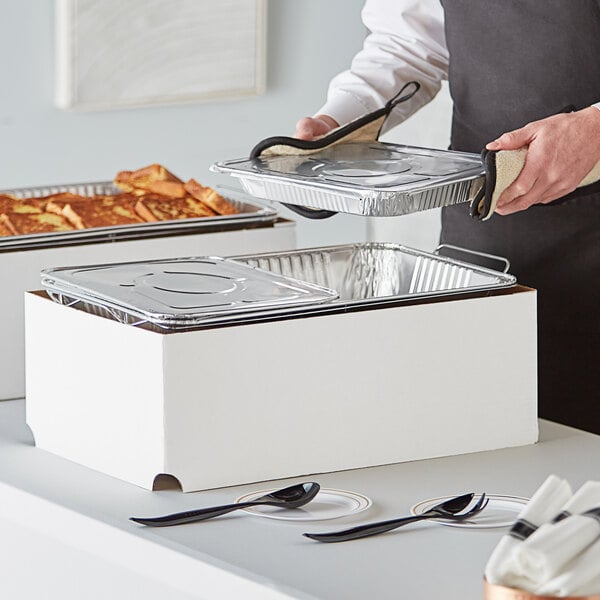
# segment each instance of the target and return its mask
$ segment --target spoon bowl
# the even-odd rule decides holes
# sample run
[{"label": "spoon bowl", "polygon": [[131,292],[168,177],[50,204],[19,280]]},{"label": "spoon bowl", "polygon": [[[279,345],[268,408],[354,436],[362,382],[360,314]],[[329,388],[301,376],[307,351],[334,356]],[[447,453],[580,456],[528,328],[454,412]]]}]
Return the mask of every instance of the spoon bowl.
[{"label": "spoon bowl", "polygon": [[265,495],[258,498],[252,502],[253,504],[260,503],[269,503],[269,505],[276,506],[282,505],[286,508],[297,508],[306,504],[312,500],[320,490],[319,484],[315,482],[306,482],[278,490]]}]

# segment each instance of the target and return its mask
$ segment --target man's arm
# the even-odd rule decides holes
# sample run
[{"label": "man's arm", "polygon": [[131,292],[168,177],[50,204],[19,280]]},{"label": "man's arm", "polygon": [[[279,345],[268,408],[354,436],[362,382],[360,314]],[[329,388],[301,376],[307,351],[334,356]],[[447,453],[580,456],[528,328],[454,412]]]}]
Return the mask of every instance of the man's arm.
[{"label": "man's arm", "polygon": [[308,117],[298,122],[295,135],[303,139],[312,139],[381,107],[396,94],[405,83],[416,79],[421,85],[421,89],[412,99],[397,106],[386,121],[385,128],[388,129],[400,123],[433,98],[440,89],[441,81],[447,77],[448,54],[445,42],[442,7],[439,0],[367,0],[362,12],[363,22],[370,32],[365,41],[363,49],[354,57],[351,68],[335,77],[330,83],[327,101],[314,117]]}]

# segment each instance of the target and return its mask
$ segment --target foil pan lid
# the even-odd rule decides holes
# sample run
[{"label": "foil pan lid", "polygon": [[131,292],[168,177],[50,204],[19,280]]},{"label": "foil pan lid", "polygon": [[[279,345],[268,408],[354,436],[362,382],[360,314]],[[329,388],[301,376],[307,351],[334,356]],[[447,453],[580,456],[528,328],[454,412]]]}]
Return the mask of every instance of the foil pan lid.
[{"label": "foil pan lid", "polygon": [[327,302],[338,298],[338,293],[332,290],[219,257],[193,257],[174,259],[101,265],[46,269],[41,272],[42,285],[52,294],[62,294],[98,307],[121,311],[138,319],[166,327],[192,326],[233,316],[250,315],[257,311],[283,309]]},{"label": "foil pan lid", "polygon": [[217,171],[260,178],[283,178],[293,182],[334,189],[345,188],[359,191],[408,192],[481,177],[484,173],[479,155],[474,154],[422,148],[379,142],[355,142],[335,145],[311,154],[271,156],[218,162],[212,168]]}]

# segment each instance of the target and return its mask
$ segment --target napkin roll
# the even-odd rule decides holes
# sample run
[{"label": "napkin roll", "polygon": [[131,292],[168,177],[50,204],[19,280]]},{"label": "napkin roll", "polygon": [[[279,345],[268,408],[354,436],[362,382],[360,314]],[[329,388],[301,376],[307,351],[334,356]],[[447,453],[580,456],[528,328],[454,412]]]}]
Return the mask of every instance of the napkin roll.
[{"label": "napkin roll", "polygon": [[565,566],[561,574],[537,586],[536,593],[541,595],[562,597],[567,596],[585,597],[595,594],[600,598],[600,539],[598,539],[582,553]]},{"label": "napkin roll", "polygon": [[485,569],[485,577],[490,584],[503,585],[518,587],[527,581],[517,573],[514,562],[515,550],[544,523],[552,519],[561,511],[572,494],[570,486],[566,481],[551,474],[542,484],[519,514],[517,519],[507,534],[503,536],[490,557]]},{"label": "napkin roll", "polygon": [[600,519],[583,513],[582,515],[572,515],[555,524],[547,524],[541,527],[515,550],[515,562],[520,573],[531,581],[535,588],[559,574],[567,564],[571,560],[584,550],[600,536]]},{"label": "napkin roll", "polygon": [[[486,578],[490,583],[524,590],[546,597],[587,596],[600,593],[600,482],[587,482],[572,496],[566,481],[562,487],[558,478],[551,476],[534,495],[522,512],[509,533],[502,538],[486,567]],[[546,510],[542,511],[542,503],[546,503]]]},{"label": "napkin roll", "polygon": [[[600,537],[600,482],[590,482],[583,485],[564,505],[558,514],[549,522],[542,525],[514,550],[514,571],[528,580],[528,586],[535,589],[564,571],[566,565]],[[600,562],[597,570],[600,574]]]}]

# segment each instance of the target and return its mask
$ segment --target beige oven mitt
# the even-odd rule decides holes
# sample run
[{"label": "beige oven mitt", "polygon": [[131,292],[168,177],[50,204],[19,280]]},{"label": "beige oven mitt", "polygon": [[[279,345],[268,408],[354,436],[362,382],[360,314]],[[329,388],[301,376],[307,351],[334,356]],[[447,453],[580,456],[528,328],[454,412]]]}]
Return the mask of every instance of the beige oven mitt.
[{"label": "beige oven mitt", "polygon": [[[471,216],[482,221],[489,219],[495,211],[498,200],[504,190],[516,180],[524,166],[528,147],[524,147],[516,150],[510,150],[492,151],[484,149],[481,155],[485,173],[485,182],[481,189],[471,203],[470,212]],[[579,184],[577,188],[587,186],[600,180],[600,160]]]},{"label": "beige oven mitt", "polygon": [[[341,143],[356,142],[372,142],[378,139],[385,121],[388,116],[397,105],[410,99],[420,89],[420,84],[412,80],[404,85],[400,91],[382,108],[360,117],[343,126],[337,128],[325,135],[311,141],[284,136],[269,137],[259,142],[251,151],[250,159],[273,156],[294,156],[309,155]],[[305,217],[316,219],[326,218],[335,215],[333,211],[316,209],[282,203],[289,209]]]}]

